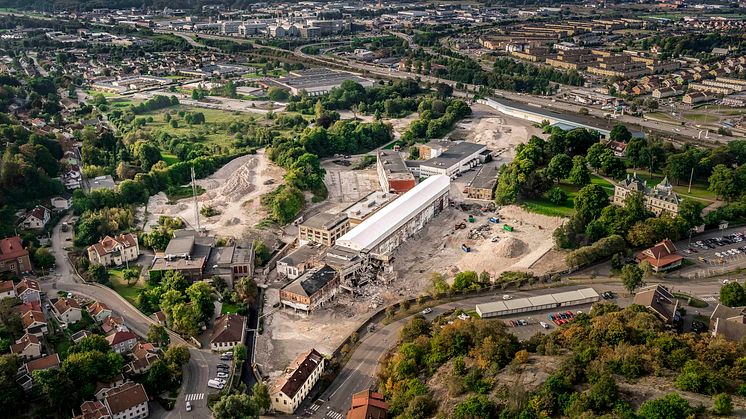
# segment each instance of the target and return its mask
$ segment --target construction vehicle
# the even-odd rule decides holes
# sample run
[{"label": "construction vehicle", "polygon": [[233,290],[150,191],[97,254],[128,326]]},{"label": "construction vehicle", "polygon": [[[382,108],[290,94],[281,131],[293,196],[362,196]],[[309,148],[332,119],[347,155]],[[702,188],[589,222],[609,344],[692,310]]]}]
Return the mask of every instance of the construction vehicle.
[{"label": "construction vehicle", "polygon": [[468,220],[471,223],[475,222],[475,217],[473,215],[469,215]]},{"label": "construction vehicle", "polygon": [[509,225],[505,224],[503,227],[503,230],[511,232],[514,231],[513,227]]},{"label": "construction vehicle", "polygon": [[469,253],[471,249],[470,248],[470,247],[464,244],[463,245],[462,243],[461,248],[464,252]]},{"label": "construction vehicle", "polygon": [[491,223],[499,223],[499,219],[495,217],[490,217],[488,221]]}]

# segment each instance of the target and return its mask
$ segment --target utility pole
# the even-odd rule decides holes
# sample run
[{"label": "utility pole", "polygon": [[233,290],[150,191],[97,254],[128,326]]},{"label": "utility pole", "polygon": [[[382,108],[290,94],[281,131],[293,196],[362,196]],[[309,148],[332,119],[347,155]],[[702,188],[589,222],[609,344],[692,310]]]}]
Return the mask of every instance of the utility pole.
[{"label": "utility pole", "polygon": [[202,229],[200,228],[199,211],[196,190],[195,173],[193,165],[191,171],[191,176],[193,196],[193,200],[195,208],[195,221],[196,229],[198,232]]},{"label": "utility pole", "polygon": [[692,167],[691,170],[689,182],[688,189],[688,193],[691,193],[691,188],[693,177],[693,173],[694,167]]}]

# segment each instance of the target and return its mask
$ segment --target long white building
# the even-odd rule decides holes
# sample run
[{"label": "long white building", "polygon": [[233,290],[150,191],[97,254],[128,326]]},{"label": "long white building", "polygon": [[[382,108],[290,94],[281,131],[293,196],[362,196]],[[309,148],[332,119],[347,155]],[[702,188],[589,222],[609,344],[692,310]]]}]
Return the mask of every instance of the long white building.
[{"label": "long white building", "polygon": [[389,256],[399,245],[424,227],[424,225],[440,212],[447,207],[449,198],[450,177],[442,175],[436,175],[428,178],[368,218],[338,239],[335,247],[383,261],[387,261]]}]

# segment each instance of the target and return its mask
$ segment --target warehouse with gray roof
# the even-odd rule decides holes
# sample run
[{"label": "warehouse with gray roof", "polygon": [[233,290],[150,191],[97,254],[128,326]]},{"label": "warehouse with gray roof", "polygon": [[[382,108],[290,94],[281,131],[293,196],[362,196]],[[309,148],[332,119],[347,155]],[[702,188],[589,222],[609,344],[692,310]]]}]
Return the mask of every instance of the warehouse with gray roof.
[{"label": "warehouse with gray roof", "polygon": [[509,300],[504,300],[481,304],[476,304],[476,311],[480,317],[485,318],[544,310],[549,310],[564,307],[593,303],[600,299],[599,294],[592,288],[585,288],[572,291],[550,294],[541,295],[532,297]]}]

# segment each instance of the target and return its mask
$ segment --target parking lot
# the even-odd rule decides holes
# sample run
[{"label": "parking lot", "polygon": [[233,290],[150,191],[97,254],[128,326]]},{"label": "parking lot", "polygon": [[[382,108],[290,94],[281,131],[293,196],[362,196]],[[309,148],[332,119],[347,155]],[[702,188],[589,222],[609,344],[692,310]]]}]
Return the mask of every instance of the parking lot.
[{"label": "parking lot", "polygon": [[[569,307],[556,308],[552,310],[546,310],[522,313],[509,316],[504,316],[498,317],[509,327],[510,332],[521,340],[527,339],[538,333],[548,334],[558,327],[562,324],[571,322],[576,315],[580,313],[589,313],[593,304],[585,304]],[[632,304],[632,298],[625,298],[613,293],[613,298],[603,298],[598,302],[612,302],[622,307],[626,307]],[[549,314],[557,318],[558,313],[565,314],[568,312],[572,313],[572,318],[558,318],[562,322],[550,320]],[[598,291],[602,294],[606,291]]]},{"label": "parking lot", "polygon": [[694,269],[688,269],[689,273],[694,273],[699,276],[717,274],[734,269],[742,265],[746,264],[746,237],[742,231],[731,231],[726,234],[719,235],[715,234],[710,237],[703,238],[696,240],[693,239],[690,244],[686,242],[679,248],[682,255],[688,258],[695,263]]}]

